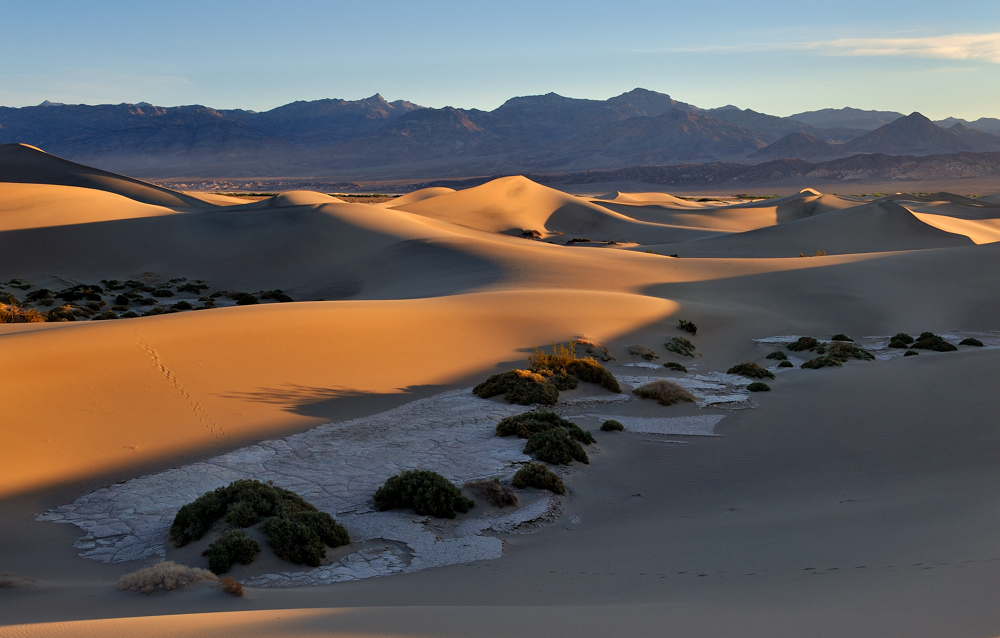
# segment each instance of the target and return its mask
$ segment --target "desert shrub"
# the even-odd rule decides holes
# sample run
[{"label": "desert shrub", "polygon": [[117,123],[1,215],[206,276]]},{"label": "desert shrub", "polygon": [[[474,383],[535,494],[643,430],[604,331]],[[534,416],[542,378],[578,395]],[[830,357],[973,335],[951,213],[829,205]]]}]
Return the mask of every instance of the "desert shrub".
[{"label": "desert shrub", "polygon": [[787,348],[792,351],[801,351],[812,350],[820,346],[819,342],[814,338],[806,336],[805,337],[801,337],[795,342],[788,345]]},{"label": "desert shrub", "polygon": [[771,359],[785,361],[783,360],[787,360],[787,355],[782,351],[774,351],[766,356],[766,359]]},{"label": "desert shrub", "polygon": [[236,527],[249,527],[256,524],[260,521],[260,516],[252,503],[248,501],[240,501],[230,505],[224,517],[226,522]]},{"label": "desert shrub", "polygon": [[920,336],[910,347],[917,349],[923,349],[942,352],[950,351],[954,351],[958,349],[956,346],[948,342],[939,336],[929,332],[923,332]]},{"label": "desert shrub", "polygon": [[138,300],[139,305],[146,306],[150,306],[155,305],[159,302],[157,300],[151,297],[143,297]]},{"label": "desert shrub", "polygon": [[456,513],[464,513],[474,506],[474,501],[462,495],[458,487],[436,472],[421,470],[408,470],[390,478],[375,492],[374,499],[377,510],[382,511],[398,508],[409,508],[419,515],[430,515],[442,518],[454,518]]},{"label": "desert shrub", "polygon": [[554,428],[562,428],[568,435],[584,444],[594,444],[595,440],[592,435],[570,421],[566,420],[551,412],[545,411],[532,411],[502,419],[497,425],[495,429],[497,435],[502,437],[515,435],[521,438],[527,439],[534,434]]},{"label": "desert shrub", "polygon": [[673,337],[670,341],[665,344],[666,349],[679,355],[693,358],[696,353],[696,346],[690,341],[683,337]]},{"label": "desert shrub", "polygon": [[177,287],[177,291],[183,293],[200,294],[202,290],[210,289],[208,285],[201,282],[193,282],[191,283],[187,283]]},{"label": "desert shrub", "polygon": [[614,393],[620,393],[621,389],[619,384],[612,373],[607,370],[599,363],[593,359],[589,358],[572,360],[566,367],[566,372],[582,381],[595,384]]},{"label": "desert shrub", "polygon": [[56,298],[69,302],[82,300],[97,301],[102,301],[103,287],[94,285],[81,284],[62,290],[55,294]]},{"label": "desert shrub", "polygon": [[727,374],[735,374],[751,378],[761,379],[766,378],[775,378],[773,373],[755,362],[746,361],[732,367],[727,370]]},{"label": "desert shrub", "polygon": [[638,345],[633,345],[628,348],[629,354],[639,356],[647,361],[652,361],[660,358],[652,350],[644,346]]},{"label": "desert shrub", "polygon": [[781,368],[794,367],[794,366],[791,361],[786,360],[779,362],[778,367]]},{"label": "desert shrub", "polygon": [[667,362],[663,364],[665,368],[677,371],[686,373],[688,371],[686,367],[682,364],[675,362]]},{"label": "desert shrub", "polygon": [[49,299],[53,297],[54,292],[46,288],[42,288],[31,292],[26,295],[25,300],[27,302],[37,302]]},{"label": "desert shrub", "polygon": [[579,442],[571,438],[569,434],[563,428],[551,428],[534,434],[529,437],[523,450],[525,454],[531,454],[541,461],[553,464],[569,464],[573,459],[589,465],[589,459]]},{"label": "desert shrub", "polygon": [[319,535],[307,525],[285,517],[272,517],[265,522],[262,529],[277,555],[284,559],[297,564],[304,564],[315,567],[320,565],[322,561],[326,556],[326,549]]},{"label": "desert shrub", "polygon": [[753,392],[769,391],[772,389],[768,385],[762,382],[753,382],[747,386],[747,390]]},{"label": "desert shrub", "polygon": [[913,350],[908,350],[904,353],[904,357],[910,356],[914,356],[919,355],[919,353]]},{"label": "desert shrub", "polygon": [[578,237],[570,239],[567,243],[567,244],[578,243],[591,243],[592,240],[588,239],[590,238],[585,238]]},{"label": "desert shrub", "polygon": [[24,308],[14,305],[4,304],[0,303],[0,323],[37,323],[46,321],[46,317],[36,310],[29,308]]},{"label": "desert shrub", "polygon": [[128,311],[121,315],[121,318],[135,318],[140,316],[139,314],[133,311]]},{"label": "desert shrub", "polygon": [[617,431],[624,431],[624,426],[619,421],[615,420],[607,420],[602,423],[601,430],[606,432]]},{"label": "desert shrub", "polygon": [[110,309],[116,312],[127,312],[130,308],[126,305],[115,305]]},{"label": "desert shrub", "polygon": [[106,304],[103,300],[98,302],[94,301],[86,302],[85,307],[94,312],[98,311],[106,305]]},{"label": "desert shrub", "polygon": [[170,289],[164,288],[159,288],[161,289],[156,289],[151,293],[153,297],[161,297],[159,298],[173,297],[174,293]]},{"label": "desert shrub", "polygon": [[48,311],[45,316],[45,320],[49,322],[60,322],[75,321],[76,317],[73,306],[67,304]]},{"label": "desert shrub", "polygon": [[848,336],[842,333],[838,333],[831,337],[831,341],[853,342],[854,340]]},{"label": "desert shrub", "polygon": [[576,389],[579,385],[579,380],[575,377],[563,371],[553,372],[549,370],[541,370],[537,373],[545,377],[549,383],[556,387],[557,390],[562,391]]},{"label": "desert shrub", "polygon": [[578,380],[596,384],[613,392],[621,392],[620,387],[613,375],[591,357],[583,358],[577,358],[575,353],[576,341],[570,341],[567,345],[552,343],[552,354],[545,352],[536,346],[532,355],[526,362],[530,372],[546,374],[551,373],[549,380],[561,390],[575,388],[573,383],[562,376],[571,376]]},{"label": "desert shrub", "polygon": [[241,584],[230,576],[226,576],[222,583],[223,591],[235,596],[243,596],[243,589]]},{"label": "desert shrub", "polygon": [[679,320],[679,329],[687,332],[695,336],[697,332],[697,325],[690,321],[684,320]]},{"label": "desert shrub", "polygon": [[913,337],[906,333],[898,333],[891,338],[891,341],[898,341],[907,344],[913,343],[914,339]]},{"label": "desert shrub", "polygon": [[530,371],[522,370],[513,370],[495,375],[474,387],[473,393],[481,398],[488,398],[503,394],[508,402],[523,405],[538,403],[546,405],[554,405],[558,400],[559,390],[541,375]]},{"label": "desert shrub", "polygon": [[502,484],[496,479],[491,480],[483,479],[466,483],[465,487],[494,506],[497,507],[516,506],[518,503],[518,498],[511,488]]},{"label": "desert shrub", "polygon": [[874,355],[862,348],[853,344],[842,341],[835,341],[830,343],[826,349],[827,356],[839,359],[845,361],[853,357],[854,359],[871,361],[875,359]]},{"label": "desert shrub", "polygon": [[900,340],[895,339],[891,340],[888,346],[890,348],[902,348],[904,349],[909,347],[907,343]]},{"label": "desert shrub", "polygon": [[820,356],[805,362],[799,367],[810,369],[816,369],[824,367],[830,367],[841,366],[843,365],[843,361],[839,359],[827,356]]},{"label": "desert shrub", "polygon": [[172,308],[178,310],[189,310],[193,309],[193,305],[189,302],[184,300],[181,300],[173,304]]},{"label": "desert shrub", "polygon": [[259,300],[257,296],[249,293],[241,292],[231,293],[228,296],[236,301],[236,305],[244,306],[245,305],[252,305],[259,304]]},{"label": "desert shrub", "polygon": [[36,583],[35,579],[28,577],[22,577],[13,572],[6,571],[1,573],[0,574],[0,589],[11,589],[21,587],[29,587]]},{"label": "desert shrub", "polygon": [[209,569],[216,574],[226,573],[236,561],[245,564],[250,564],[261,550],[259,543],[240,530],[229,530],[208,546],[204,553],[208,558]]},{"label": "desert shrub", "polygon": [[260,299],[274,299],[279,302],[285,303],[294,301],[293,299],[282,291],[283,290],[275,290],[263,291],[260,295]]},{"label": "desert shrub", "polygon": [[537,463],[529,463],[520,468],[515,474],[512,481],[513,486],[521,489],[528,488],[545,489],[559,495],[565,494],[566,490],[562,479],[545,465]]},{"label": "desert shrub", "polygon": [[0,302],[7,305],[18,306],[20,305],[20,301],[14,296],[9,293],[4,292],[0,292]]},{"label": "desert shrub", "polygon": [[960,341],[959,345],[982,347],[984,346],[983,342],[977,339],[972,337],[968,337]]},{"label": "desert shrub", "polygon": [[127,306],[131,300],[130,296],[123,294],[118,294],[115,299],[115,305],[122,306]]},{"label": "desert shrub", "polygon": [[207,570],[178,564],[171,561],[164,561],[154,565],[142,568],[136,571],[122,576],[114,586],[119,591],[132,591],[150,594],[158,587],[168,591],[205,580],[218,581],[216,575]]},{"label": "desert shrub", "polygon": [[119,318],[115,312],[111,310],[107,310],[93,319],[95,320],[114,320]]},{"label": "desert shrub", "polygon": [[654,399],[666,406],[672,405],[681,401],[690,402],[695,401],[695,397],[692,393],[675,382],[664,379],[659,379],[637,387],[633,390],[633,394],[645,399]]}]

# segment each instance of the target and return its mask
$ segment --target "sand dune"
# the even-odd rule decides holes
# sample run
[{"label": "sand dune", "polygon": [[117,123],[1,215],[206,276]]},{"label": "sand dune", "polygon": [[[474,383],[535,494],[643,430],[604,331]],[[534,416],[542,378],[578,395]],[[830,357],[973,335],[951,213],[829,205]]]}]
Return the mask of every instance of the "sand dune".
[{"label": "sand dune", "polygon": [[920,213],[915,212],[913,216],[925,223],[946,232],[967,236],[977,244],[982,244],[1000,241],[1000,217],[989,219],[965,219],[958,217]]},{"label": "sand dune", "polygon": [[143,203],[127,197],[106,191],[70,186],[0,182],[0,232],[25,229],[63,226],[171,215],[190,209],[177,209]]},{"label": "sand dune", "polygon": [[422,201],[428,199],[455,192],[454,189],[443,187],[432,187],[411,192],[389,201],[377,205],[388,208],[393,208]]}]

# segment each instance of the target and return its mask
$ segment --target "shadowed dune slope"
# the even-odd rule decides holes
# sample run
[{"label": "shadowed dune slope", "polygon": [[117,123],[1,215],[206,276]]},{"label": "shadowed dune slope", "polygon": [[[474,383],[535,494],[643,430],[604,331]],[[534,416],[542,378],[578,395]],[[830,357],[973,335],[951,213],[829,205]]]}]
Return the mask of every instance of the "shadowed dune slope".
[{"label": "shadowed dune slope", "polygon": [[892,202],[884,201],[830,212],[740,234],[706,239],[701,241],[669,245],[669,251],[688,257],[794,257],[802,253],[808,255],[821,251],[831,254],[850,254],[952,247],[971,244],[969,237],[944,231],[922,222],[904,207]]},{"label": "shadowed dune slope", "polygon": [[142,203],[167,207],[211,207],[212,205],[195,197],[160,187],[127,177],[72,162],[46,153],[37,148],[21,144],[0,145],[0,182],[47,184],[95,189],[121,195]]}]

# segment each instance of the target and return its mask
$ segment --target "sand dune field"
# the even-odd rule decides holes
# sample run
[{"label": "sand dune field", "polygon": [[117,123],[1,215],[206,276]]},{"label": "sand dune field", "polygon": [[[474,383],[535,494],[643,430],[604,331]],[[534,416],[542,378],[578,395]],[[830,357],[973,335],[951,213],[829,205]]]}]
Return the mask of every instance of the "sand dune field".
[{"label": "sand dune field", "polygon": [[[50,321],[0,323],[4,451],[0,480],[0,638],[119,636],[969,636],[1000,636],[1000,508],[994,487],[1000,480],[1000,268],[1000,196],[842,197],[806,189],[776,199],[698,202],[650,191],[577,197],[513,175],[460,191],[433,187],[378,204],[348,203],[324,193],[293,191],[252,203],[218,195],[191,196],[59,159],[32,147],[8,144],[0,148],[0,307]],[[561,392],[552,410],[593,435],[588,462],[552,465],[568,492],[516,489],[520,504],[500,510],[478,495],[471,511],[451,520],[375,509],[365,487],[403,469],[439,469],[455,482],[495,478],[506,484],[529,457],[518,438],[493,436],[498,418],[531,408],[473,394],[471,388],[496,373],[524,367],[534,347],[574,341],[573,357],[593,356],[620,383],[621,394],[587,381]],[[227,574],[244,583],[242,598],[224,593],[213,579],[147,595],[114,588],[119,577],[164,559],[206,569],[201,544],[177,549],[167,539],[170,519],[187,499],[237,478],[260,478],[305,495],[347,527],[353,540],[313,567],[285,562],[271,549]],[[631,394],[634,388],[666,378],[694,399],[664,406]],[[743,361],[760,364],[760,380],[730,369]],[[599,429],[607,418],[625,423],[624,433]],[[891,342],[900,331],[917,338],[914,347]]]}]

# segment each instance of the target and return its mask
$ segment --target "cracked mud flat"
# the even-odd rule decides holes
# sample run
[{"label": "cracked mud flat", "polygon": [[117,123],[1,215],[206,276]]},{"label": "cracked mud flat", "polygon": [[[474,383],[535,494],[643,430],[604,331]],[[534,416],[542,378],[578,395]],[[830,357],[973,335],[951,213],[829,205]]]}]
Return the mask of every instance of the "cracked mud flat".
[{"label": "cracked mud flat", "polygon": [[561,505],[561,498],[549,495],[509,513],[483,515],[464,520],[446,530],[432,529],[427,518],[400,512],[378,512],[371,509],[371,495],[389,477],[409,468],[432,469],[459,484],[478,478],[511,476],[518,465],[531,459],[522,453],[523,441],[495,436],[494,427],[501,418],[529,410],[525,407],[483,400],[462,389],[423,399],[377,415],[318,427],[308,432],[243,448],[204,462],[127,481],[100,490],[38,516],[37,520],[74,524],[87,533],[75,543],[82,557],[108,562],[165,558],[164,542],[176,511],[202,494],[240,478],[255,478],[294,491],[334,517],[348,529],[354,542],[378,539],[389,541],[384,548],[364,548],[332,564],[309,570],[259,576],[244,582],[256,586],[284,586],[320,584],[414,571],[426,568],[501,557],[502,541],[483,532],[515,533],[533,521],[555,519]]}]

